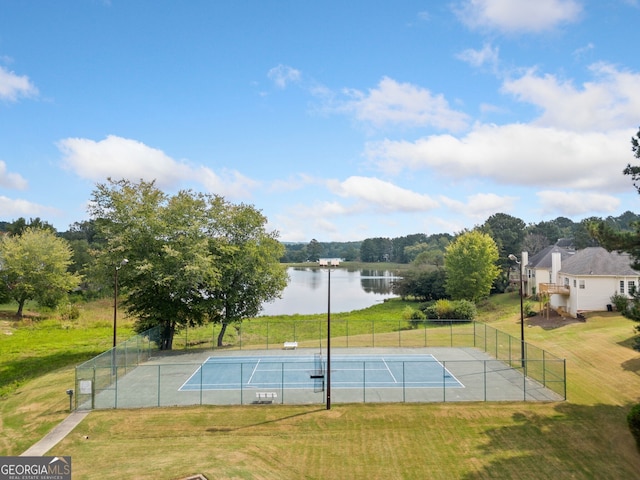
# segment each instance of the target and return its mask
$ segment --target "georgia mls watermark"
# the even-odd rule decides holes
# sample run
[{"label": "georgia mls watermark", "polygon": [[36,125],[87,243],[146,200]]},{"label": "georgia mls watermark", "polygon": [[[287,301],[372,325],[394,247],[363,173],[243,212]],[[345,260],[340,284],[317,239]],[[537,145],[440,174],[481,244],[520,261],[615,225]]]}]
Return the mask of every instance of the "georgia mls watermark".
[{"label": "georgia mls watermark", "polygon": [[24,456],[0,456],[0,480],[71,480],[71,457],[67,456],[58,457],[52,456]]}]

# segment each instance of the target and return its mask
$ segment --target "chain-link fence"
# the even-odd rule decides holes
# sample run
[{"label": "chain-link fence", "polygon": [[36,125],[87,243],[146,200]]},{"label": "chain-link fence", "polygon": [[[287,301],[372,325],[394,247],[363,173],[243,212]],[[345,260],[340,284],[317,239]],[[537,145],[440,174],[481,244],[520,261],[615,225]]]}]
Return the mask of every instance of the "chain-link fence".
[{"label": "chain-link fence", "polygon": [[[430,347],[442,349],[435,356],[453,375],[459,374],[466,388],[465,393],[445,384],[428,388],[414,388],[401,377],[402,392],[369,385],[365,380],[356,388],[337,390],[335,401],[483,401],[506,400],[553,400],[566,399],[566,375],[565,360],[529,344],[524,343],[524,359],[521,340],[483,323],[464,321],[360,321],[335,318],[331,322],[331,349],[352,351],[384,349],[387,354],[396,351]],[[76,368],[76,407],[84,409],[199,404],[254,403],[250,400],[251,389],[243,390],[243,376],[229,380],[238,388],[211,389],[203,383],[197,391],[182,392],[178,389],[189,377],[202,371],[201,367],[209,355],[242,355],[250,357],[273,354],[282,350],[285,344],[295,344],[299,352],[326,349],[327,321],[301,319],[277,320],[263,318],[228,327],[218,347],[221,326],[186,330],[174,338],[173,352],[160,352],[155,344],[160,330],[152,329],[81,365]],[[279,403],[322,403],[323,393],[312,390],[305,393],[285,388],[284,384],[274,387]],[[237,363],[240,370],[249,370],[254,361],[238,358]],[[356,370],[368,368],[366,363],[351,366]]]}]

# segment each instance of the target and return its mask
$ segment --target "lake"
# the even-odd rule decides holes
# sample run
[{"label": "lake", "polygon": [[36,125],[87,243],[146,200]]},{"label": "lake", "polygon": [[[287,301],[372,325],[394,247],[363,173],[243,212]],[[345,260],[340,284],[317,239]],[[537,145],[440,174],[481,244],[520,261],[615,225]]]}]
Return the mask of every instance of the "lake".
[{"label": "lake", "polygon": [[[383,301],[387,298],[395,297],[391,290],[391,284],[398,277],[388,270],[382,270],[334,268],[331,271],[331,312],[344,312],[362,309]],[[270,303],[264,304],[261,315],[315,314],[327,312],[329,272],[327,268],[307,268],[293,267],[286,270],[289,276],[289,282],[282,294],[282,298]]]}]

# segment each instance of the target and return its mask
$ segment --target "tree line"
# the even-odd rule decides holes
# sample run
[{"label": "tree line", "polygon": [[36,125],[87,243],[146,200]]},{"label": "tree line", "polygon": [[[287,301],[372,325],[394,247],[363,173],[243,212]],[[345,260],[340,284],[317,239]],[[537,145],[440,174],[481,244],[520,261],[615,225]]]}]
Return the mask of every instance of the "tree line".
[{"label": "tree line", "polygon": [[[633,231],[635,222],[640,221],[640,216],[627,210],[619,216],[597,217],[590,217],[577,222],[562,216],[552,220],[528,224],[516,217],[503,213],[497,213],[491,216],[483,223],[474,227],[492,236],[499,247],[503,264],[509,253],[517,254],[526,250],[531,256],[561,239],[566,239],[577,249],[600,245],[598,239],[592,235],[589,225],[600,222],[615,231],[624,232]],[[361,241],[341,242],[323,242],[313,239],[307,243],[284,243],[285,252],[281,260],[284,263],[316,262],[319,258],[340,258],[346,261],[376,262],[386,262],[410,264],[420,257],[419,261],[441,266],[445,249],[457,235],[463,232],[457,234],[441,233],[428,235],[419,233],[394,238],[384,237],[367,238]]]},{"label": "tree line", "polygon": [[[448,292],[444,258],[453,242],[464,234],[415,234],[394,238],[369,238],[359,242],[338,242],[280,243],[275,232],[265,232],[266,219],[252,206],[230,204],[220,197],[184,192],[169,198],[152,183],[119,181],[98,185],[94,193],[90,220],[72,224],[67,232],[58,233],[52,225],[39,218],[0,223],[4,241],[0,244],[1,269],[0,301],[16,300],[20,316],[26,301],[35,300],[43,306],[52,308],[61,303],[69,291],[81,292],[84,299],[109,295],[113,288],[113,266],[126,257],[137,262],[122,272],[125,308],[138,318],[138,329],[160,324],[166,327],[163,336],[164,347],[169,348],[176,329],[209,321],[221,322],[220,345],[227,325],[259,313],[261,302],[277,297],[286,284],[286,275],[274,265],[279,262],[317,261],[321,257],[340,258],[349,261],[406,263],[411,266],[393,288],[398,295],[427,301],[451,297],[451,285]],[[531,255],[561,239],[568,239],[576,249],[597,245],[605,235],[632,234],[640,217],[628,211],[617,217],[589,218],[577,223],[564,217],[527,225],[521,219],[502,213],[495,214],[472,230],[486,234],[496,245],[495,273],[492,277],[490,292],[504,292],[509,286],[510,255],[526,251]],[[160,305],[156,298],[181,289],[181,297],[190,298],[188,308],[180,302],[165,302],[155,311],[150,305]],[[222,283],[223,278],[227,287],[214,289],[210,285]],[[600,234],[594,234],[593,225],[600,225]],[[214,294],[218,302],[214,308],[210,298]],[[46,268],[37,268],[44,263],[51,264]],[[179,279],[172,269],[181,271]]]}]

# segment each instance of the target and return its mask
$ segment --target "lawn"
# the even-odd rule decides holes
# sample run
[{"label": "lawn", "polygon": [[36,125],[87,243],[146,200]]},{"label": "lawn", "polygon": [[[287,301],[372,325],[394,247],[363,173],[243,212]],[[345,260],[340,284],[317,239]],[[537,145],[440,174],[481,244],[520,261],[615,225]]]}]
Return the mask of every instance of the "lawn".
[{"label": "lawn", "polygon": [[[629,406],[640,400],[640,354],[628,348],[634,324],[612,312],[589,316],[586,322],[545,323],[530,319],[524,333],[528,342],[567,359],[568,401],[557,403],[365,404],[334,404],[330,411],[321,406],[264,406],[204,407],[94,411],[65,439],[47,454],[72,456],[74,479],[176,479],[202,472],[210,479],[323,479],[327,478],[374,479],[478,479],[515,478],[640,479],[640,454],[624,422]],[[61,363],[41,374],[39,368],[7,391],[0,405],[0,455],[20,454],[67,415],[69,404],[65,389],[73,387],[73,368],[61,366],[65,355],[71,355],[70,361],[109,346],[111,330],[107,321],[94,312],[85,320],[82,314],[79,324],[53,327],[55,320],[49,320],[48,332],[39,332],[39,322],[17,328],[9,321],[3,322],[3,329],[12,333],[0,339],[4,370],[6,347],[12,346],[11,363],[38,365],[38,358],[55,359]],[[518,295],[500,295],[481,307],[480,319],[503,331],[520,337]],[[27,326],[35,343],[44,345],[40,352],[30,351],[28,339],[17,353],[12,339]],[[387,305],[385,315],[400,315],[393,308]],[[123,320],[123,329],[130,328]]]}]

